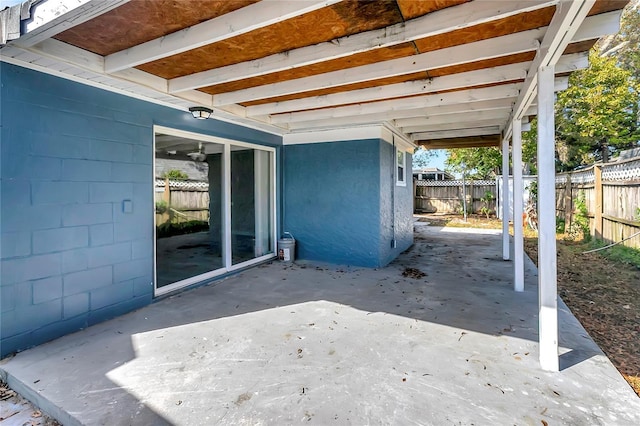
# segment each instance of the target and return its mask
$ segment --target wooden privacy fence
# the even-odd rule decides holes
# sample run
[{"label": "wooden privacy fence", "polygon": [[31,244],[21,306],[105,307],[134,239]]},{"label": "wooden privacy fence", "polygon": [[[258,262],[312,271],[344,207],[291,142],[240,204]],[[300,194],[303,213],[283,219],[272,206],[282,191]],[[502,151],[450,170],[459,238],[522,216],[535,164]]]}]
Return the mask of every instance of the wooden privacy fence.
[{"label": "wooden privacy fence", "polygon": [[[601,165],[594,165],[579,171],[556,174],[556,204],[557,216],[565,220],[565,230],[569,230],[576,217],[576,202],[583,193],[587,209],[591,235],[608,242],[618,242],[630,237],[640,231],[640,222],[637,217],[640,206],[640,156],[632,159]],[[635,236],[622,243],[626,246],[640,248],[640,235]]]},{"label": "wooden privacy fence", "polygon": [[[495,214],[496,200],[496,182],[492,180],[471,180],[464,182],[461,180],[445,180],[441,181],[429,180],[414,180],[414,211],[417,213],[462,213],[463,209],[463,194],[466,194],[467,211],[479,213],[484,206],[490,210],[491,214]],[[481,199],[487,192],[491,193],[492,198],[487,207]]]},{"label": "wooden privacy fence", "polygon": [[[167,211],[162,213],[158,213],[158,209],[156,206],[156,224],[160,225],[166,222],[171,218],[173,222],[184,222],[192,220],[209,221],[209,186],[207,182],[193,181],[186,181],[163,179],[155,179],[155,203],[163,201],[166,207]],[[167,209],[172,208],[171,212]]]}]

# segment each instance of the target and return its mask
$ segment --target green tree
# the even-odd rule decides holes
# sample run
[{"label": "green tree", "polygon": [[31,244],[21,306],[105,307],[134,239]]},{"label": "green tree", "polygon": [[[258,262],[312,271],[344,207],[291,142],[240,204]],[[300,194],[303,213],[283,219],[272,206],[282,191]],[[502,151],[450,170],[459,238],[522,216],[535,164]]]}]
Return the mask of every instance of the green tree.
[{"label": "green tree", "polygon": [[493,178],[499,173],[502,157],[500,150],[494,147],[483,147],[479,148],[460,148],[447,150],[448,157],[445,163],[447,170],[457,173],[465,173],[465,176],[474,179],[489,179]]},{"label": "green tree", "polygon": [[415,169],[419,169],[428,167],[430,161],[435,155],[435,151],[426,149],[422,147],[418,147],[415,151],[412,158],[412,167]]},{"label": "green tree", "polygon": [[171,169],[163,174],[162,177],[164,178],[168,178],[171,180],[186,180],[190,177],[186,173],[180,170],[176,169]]},{"label": "green tree", "polygon": [[570,78],[569,88],[558,95],[556,106],[556,135],[560,162],[571,166],[597,159],[607,161],[610,148],[617,150],[633,146],[638,139],[637,128],[637,112],[638,94],[631,72],[618,66],[615,58],[600,56],[595,49],[591,51],[589,68],[573,73]]},{"label": "green tree", "polygon": [[[589,68],[573,73],[570,78],[569,88],[559,94],[556,106],[556,162],[558,171],[570,170],[578,166],[592,163],[613,152],[637,145],[640,138],[639,124],[640,86],[640,0],[633,0],[625,9],[622,15],[620,31],[616,34],[601,39],[591,51]],[[531,131],[523,133],[523,161],[531,165],[531,172],[535,173],[537,124],[534,118],[531,127]]]}]

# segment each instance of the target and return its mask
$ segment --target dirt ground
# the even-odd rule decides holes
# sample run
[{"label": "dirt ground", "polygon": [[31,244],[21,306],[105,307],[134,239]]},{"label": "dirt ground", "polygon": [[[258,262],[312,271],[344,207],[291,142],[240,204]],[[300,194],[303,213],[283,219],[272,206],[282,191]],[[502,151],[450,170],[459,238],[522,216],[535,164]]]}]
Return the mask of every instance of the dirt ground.
[{"label": "dirt ground", "polygon": [[0,426],[60,426],[59,423],[49,417],[45,414],[38,410],[26,400],[6,385],[4,382],[0,381]]},{"label": "dirt ground", "polygon": [[[640,397],[640,271],[637,267],[608,259],[599,253],[582,254],[590,248],[588,243],[565,240],[561,234],[557,239],[558,261],[558,293],[577,318]],[[502,225],[500,220],[494,218],[488,219],[482,216],[470,215],[466,223],[459,215],[423,215],[422,221],[426,221],[435,226],[472,227],[501,229]],[[534,231],[526,231],[525,236],[525,250],[532,260],[537,264],[537,237]]]}]

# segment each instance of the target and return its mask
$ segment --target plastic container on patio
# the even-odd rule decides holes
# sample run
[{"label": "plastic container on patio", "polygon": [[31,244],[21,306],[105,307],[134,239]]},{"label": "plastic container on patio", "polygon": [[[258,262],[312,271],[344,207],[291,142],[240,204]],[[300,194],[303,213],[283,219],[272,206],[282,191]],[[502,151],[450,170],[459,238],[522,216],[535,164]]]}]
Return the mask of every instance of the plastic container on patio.
[{"label": "plastic container on patio", "polygon": [[278,240],[278,256],[279,260],[286,262],[293,262],[295,259],[295,253],[296,241],[290,232],[285,232],[283,238]]}]

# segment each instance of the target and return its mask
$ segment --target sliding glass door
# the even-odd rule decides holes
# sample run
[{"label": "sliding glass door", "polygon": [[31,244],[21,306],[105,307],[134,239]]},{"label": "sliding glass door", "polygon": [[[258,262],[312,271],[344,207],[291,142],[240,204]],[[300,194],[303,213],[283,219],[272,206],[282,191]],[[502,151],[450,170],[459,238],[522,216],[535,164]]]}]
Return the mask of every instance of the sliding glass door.
[{"label": "sliding glass door", "polygon": [[156,126],[155,141],[154,184],[155,190],[156,260],[155,283],[156,295],[160,295],[225,273],[273,257],[275,252],[275,154],[274,149]]},{"label": "sliding glass door", "polygon": [[272,213],[273,207],[270,196],[271,190],[272,161],[273,154],[267,151],[231,145],[231,242],[232,264],[237,264],[272,253]]}]

